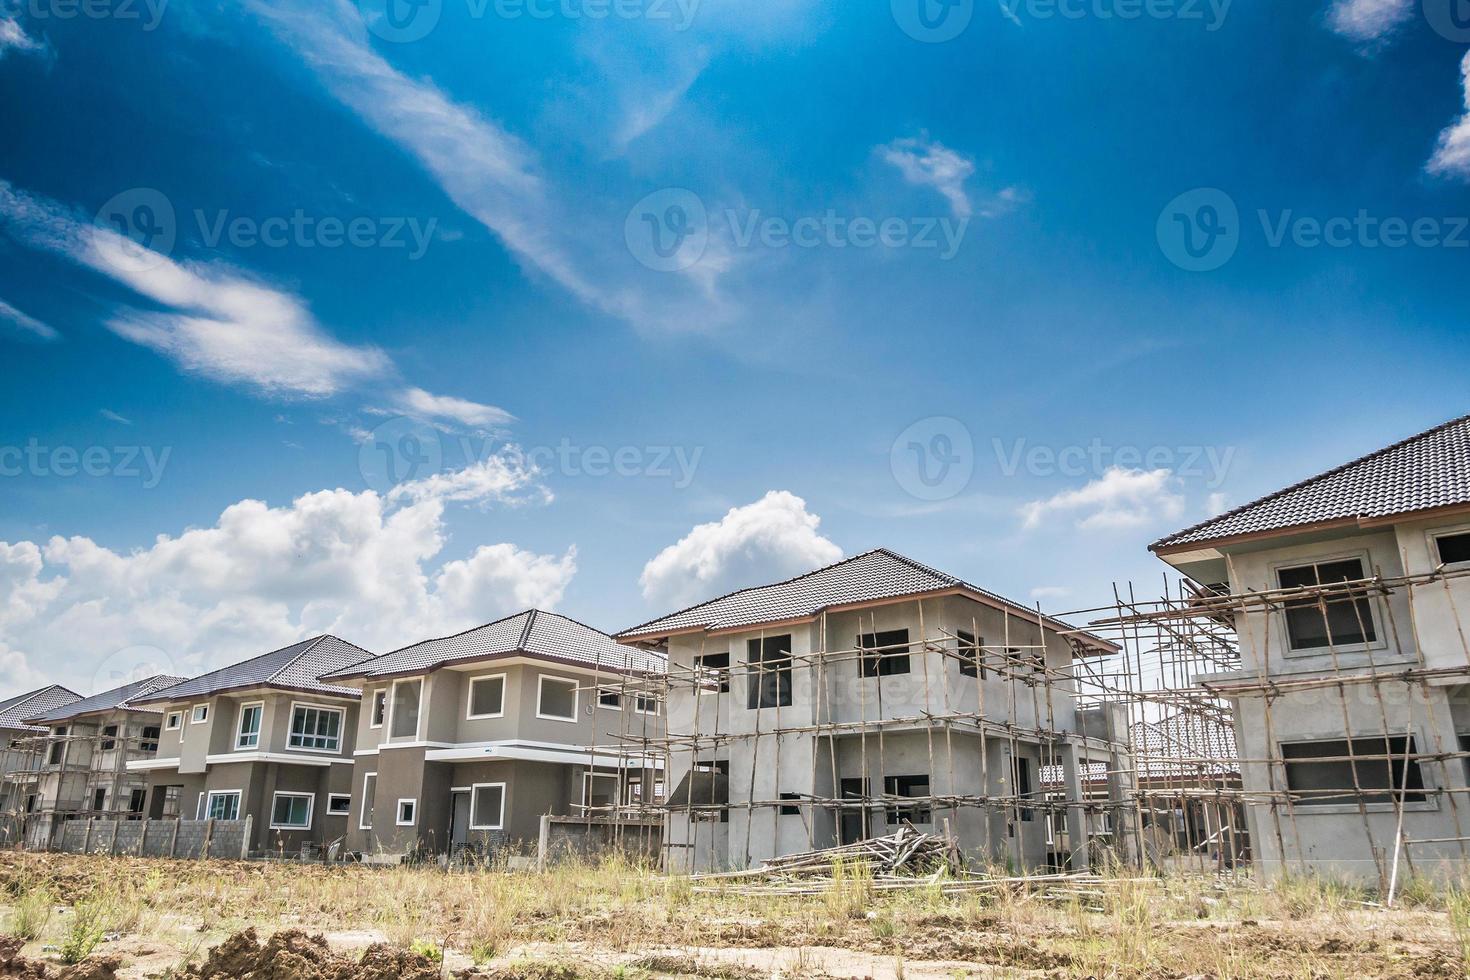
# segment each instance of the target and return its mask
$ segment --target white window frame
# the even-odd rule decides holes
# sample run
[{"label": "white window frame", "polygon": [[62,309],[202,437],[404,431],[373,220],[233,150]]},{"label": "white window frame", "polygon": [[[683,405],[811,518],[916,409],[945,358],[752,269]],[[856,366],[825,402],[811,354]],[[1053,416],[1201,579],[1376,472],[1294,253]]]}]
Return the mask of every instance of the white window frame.
[{"label": "white window frame", "polygon": [[[298,831],[311,829],[314,816],[315,793],[280,791],[272,793],[270,820],[269,829]],[[307,800],[307,810],[306,823],[302,825],[277,823],[275,817],[277,800],[282,797],[291,798],[303,798]]]},{"label": "white window frame", "polygon": [[[427,676],[420,676],[395,679],[388,688],[388,700],[385,721],[387,737],[390,742],[394,738],[410,738],[417,740],[424,721],[423,702],[427,680]],[[419,683],[418,711],[418,723],[412,736],[393,736],[394,707],[396,690],[397,686],[407,683]]]},{"label": "white window frame", "polygon": [[[1440,558],[1439,538],[1459,536],[1470,533],[1470,524],[1462,525],[1435,528],[1427,532],[1429,540],[1429,559],[1432,567],[1438,567]],[[1465,562],[1445,563],[1444,569],[1457,569],[1470,567],[1470,561]]]},{"label": "white window frame", "polygon": [[[495,673],[475,676],[468,679],[467,689],[466,720],[483,720],[504,718],[505,714],[505,705],[508,688],[508,675],[504,673]],[[481,682],[491,681],[497,679],[501,681],[501,693],[500,710],[494,713],[478,714],[473,713],[474,693],[475,685]]]},{"label": "white window frame", "polygon": [[[231,790],[215,790],[207,793],[202,819],[240,820],[240,812],[243,805],[243,791],[239,789]],[[235,817],[231,818],[215,818],[209,816],[213,808],[213,800],[217,797],[231,797],[236,797]]]},{"label": "white window frame", "polygon": [[[351,794],[331,793],[328,796],[328,805],[327,816],[346,816],[350,815],[351,799]],[[345,801],[346,805],[344,809],[338,810],[334,808],[339,801]]]},{"label": "white window frame", "polygon": [[[642,695],[635,693],[633,696],[633,710],[635,714],[657,717],[660,713],[660,703],[656,695]],[[644,710],[638,706],[640,700],[647,700],[652,702],[653,706],[652,710]]]},{"label": "white window frame", "polygon": [[[389,709],[389,688],[380,688],[373,691],[369,700],[368,726],[370,730],[384,729]],[[383,700],[383,720],[374,724],[373,719],[376,714],[377,703],[379,699]]]},{"label": "white window frame", "polygon": [[[504,829],[507,792],[507,782],[491,782],[489,783],[476,783],[471,786],[470,798],[469,831],[491,831]],[[498,788],[501,792],[499,815],[494,825],[481,825],[474,822],[477,810],[476,801],[477,795],[480,789]]]},{"label": "white window frame", "polygon": [[[211,715],[209,702],[191,705],[189,716],[189,722],[191,725],[202,724],[209,724]],[[204,714],[200,716],[201,710]]]},{"label": "white window frame", "polygon": [[594,785],[593,779],[608,779],[613,780],[614,791],[611,795],[612,806],[616,807],[620,805],[621,792],[619,776],[617,772],[601,772],[590,770],[583,772],[582,791],[580,806],[584,813],[592,808],[590,801],[591,789]]},{"label": "white window frame", "polygon": [[181,710],[169,711],[166,716],[164,730],[167,731],[179,731],[183,726],[184,712]]},{"label": "white window frame", "polygon": [[[258,749],[260,744],[260,738],[263,731],[264,707],[264,701],[254,701],[240,704],[237,716],[235,750],[250,749]],[[242,728],[245,712],[252,708],[259,708],[260,712],[258,717],[256,730],[254,734],[255,741],[250,745],[243,744],[244,733]]]},{"label": "white window frame", "polygon": [[[334,705],[294,700],[291,704],[286,734],[285,747],[287,751],[307,753],[330,753],[339,754],[342,750],[345,722],[345,709]],[[317,747],[293,746],[291,742],[294,732],[294,716],[298,708],[303,708],[338,714],[338,729],[335,747]]]},{"label": "white window frame", "polygon": [[[375,798],[377,786],[377,772],[369,772],[364,774],[362,785],[363,797],[362,805],[359,815],[359,830],[368,831],[373,830],[373,823],[367,816],[372,813],[375,819]],[[369,792],[369,782],[371,782],[371,792]]]},{"label": "white window frame", "polygon": [[[614,688],[604,687],[598,687],[596,691],[596,708],[600,710],[605,710],[622,711],[622,696],[621,692]],[[610,704],[604,703],[602,698],[609,695],[617,699],[617,704]]]},{"label": "white window frame", "polygon": [[[580,700],[580,683],[574,678],[548,674],[539,674],[538,679],[538,688],[536,710],[536,715],[538,719],[575,723],[579,720]],[[549,715],[542,712],[544,685],[547,680],[572,684],[573,705],[572,714],[568,716]]]},{"label": "white window frame", "polygon": [[[416,825],[417,821],[417,806],[418,800],[415,798],[402,798],[397,801],[395,809],[395,825],[401,827],[411,827]],[[409,804],[412,809],[412,813],[411,818],[405,821],[403,818],[403,812],[404,804]]]}]

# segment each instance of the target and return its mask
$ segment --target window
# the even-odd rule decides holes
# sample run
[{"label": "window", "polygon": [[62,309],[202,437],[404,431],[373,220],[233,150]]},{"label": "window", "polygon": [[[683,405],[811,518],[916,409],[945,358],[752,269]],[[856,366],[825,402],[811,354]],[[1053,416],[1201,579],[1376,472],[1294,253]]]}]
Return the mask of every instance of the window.
[{"label": "window", "polygon": [[504,818],[505,784],[500,782],[492,784],[475,784],[472,791],[470,830],[498,830],[503,828]]},{"label": "window", "polygon": [[143,812],[146,804],[146,790],[142,789],[132,789],[130,795],[128,809],[129,814],[139,814]]},{"label": "window", "polygon": [[1361,801],[1366,804],[1392,804],[1397,796],[1404,802],[1423,802],[1426,798],[1420,764],[1411,758],[1406,765],[1405,755],[1413,756],[1416,751],[1415,741],[1402,736],[1376,737],[1289,743],[1281,745],[1288,789],[1294,794],[1293,804],[1298,807],[1356,805],[1360,798],[1356,786],[1362,789]]},{"label": "window", "polygon": [[209,704],[200,704],[192,707],[190,719],[190,724],[198,724],[207,723],[209,716]]},{"label": "window", "polygon": [[728,693],[730,689],[730,654],[727,650],[722,652],[696,655],[694,662],[696,669],[707,671],[711,676],[708,682],[717,688],[718,693]]},{"label": "window", "polygon": [[957,632],[958,652],[961,659],[960,668],[961,675],[983,679],[986,675],[983,657],[984,638],[977,640],[974,634],[961,630]]},{"label": "window", "polygon": [[383,727],[387,705],[387,692],[385,688],[373,692],[371,703],[369,727],[375,729]]},{"label": "window", "polygon": [[314,801],[314,794],[278,792],[273,794],[272,804],[271,829],[301,830],[310,828]]},{"label": "window", "polygon": [[396,822],[398,826],[413,826],[416,821],[416,799],[401,799],[397,801]]},{"label": "window", "polygon": [[[784,816],[795,815],[800,815],[800,810],[799,806],[791,805],[783,805],[779,807],[779,814]],[[784,801],[798,801],[802,798],[799,794],[782,792],[779,798]]]},{"label": "window", "polygon": [[650,695],[636,695],[634,699],[634,709],[636,713],[647,715],[657,715],[659,712],[659,703],[656,696]]},{"label": "window", "polygon": [[244,704],[240,708],[236,747],[238,749],[258,748],[263,710],[263,703]]},{"label": "window", "polygon": [[241,792],[237,791],[213,791],[208,794],[205,818],[213,820],[224,820],[231,821],[239,819]]},{"label": "window", "polygon": [[1440,562],[1447,565],[1451,564],[1470,563],[1470,532],[1447,535],[1436,538],[1436,542]]},{"label": "window", "polygon": [[[1370,600],[1365,596],[1327,599],[1312,596],[1286,602],[1285,615],[1291,649],[1298,650],[1368,643],[1376,640]],[[1278,570],[1278,581],[1282,588],[1306,587],[1361,580],[1364,576],[1362,560],[1353,558]]]},{"label": "window", "polygon": [[[924,798],[930,796],[930,781],[927,775],[884,776],[884,792],[886,796],[894,797]],[[905,820],[914,823],[928,823],[932,820],[928,805],[895,806],[891,804],[885,808],[886,822],[890,825],[896,825]]]},{"label": "window", "polygon": [[118,733],[118,726],[115,724],[104,726],[102,730],[102,738],[99,745],[100,751],[107,752],[116,749],[116,737]]},{"label": "window", "polygon": [[350,813],[351,805],[351,798],[350,794],[329,794],[328,799],[328,814],[335,816],[345,816]]},{"label": "window", "polygon": [[603,688],[599,688],[597,696],[597,702],[599,706],[615,710],[621,710],[621,697],[620,693],[614,690]]},{"label": "window", "polygon": [[543,675],[539,677],[537,718],[575,722],[577,710],[577,681],[564,678]]},{"label": "window", "polygon": [[[724,777],[727,788],[730,771],[730,760],[715,760],[713,761],[697,762],[693,767],[693,772],[717,773]],[[730,823],[730,812],[728,807],[722,807],[719,812],[719,823]],[[711,781],[711,796],[716,795],[712,779]],[[691,777],[692,782],[698,777]],[[725,794],[728,798],[728,787]]]},{"label": "window", "polygon": [[142,730],[142,738],[140,744],[140,751],[147,753],[156,753],[159,747],[160,729],[157,725],[152,726],[145,726]]},{"label": "window", "polygon": [[170,731],[174,731],[179,730],[182,726],[183,713],[180,711],[171,711],[166,717],[165,730]]},{"label": "window", "polygon": [[371,830],[373,826],[374,809],[375,805],[376,773],[368,773],[364,775],[363,788],[363,798],[359,824],[359,830]]},{"label": "window", "polygon": [[470,681],[467,717],[471,719],[484,718],[497,718],[503,716],[505,683],[505,674],[475,678]]},{"label": "window", "polygon": [[311,750],[337,751],[340,746],[340,732],[343,713],[341,709],[301,705],[293,705],[292,722],[288,740],[288,748]]},{"label": "window", "polygon": [[874,633],[862,634],[857,638],[857,646],[863,651],[859,660],[861,676],[866,678],[910,673],[909,634],[907,629]]},{"label": "window", "polygon": [[390,738],[412,738],[417,736],[420,711],[420,704],[423,680],[396,681],[392,688]]},{"label": "window", "polygon": [[106,810],[107,790],[104,788],[99,788],[94,791],[93,805],[92,809],[96,812],[102,812]]},{"label": "window", "polygon": [[[60,765],[63,761],[66,743],[59,740],[52,744],[49,751],[48,762],[52,765]],[[68,733],[68,727],[60,726],[53,730],[53,735],[58,739],[64,739]]]},{"label": "window", "polygon": [[[1033,788],[1031,772],[1031,759],[1017,756],[1012,761],[1014,795],[1019,799],[1024,800],[1029,799],[1033,792]],[[1034,819],[1034,809],[1022,805],[1019,809],[1020,820],[1028,823]]]},{"label": "window", "polygon": [[791,634],[762,638],[747,641],[747,659],[750,669],[747,680],[747,708],[752,709],[792,705],[792,679]]},{"label": "window", "polygon": [[181,815],[181,806],[182,786],[172,785],[162,787],[163,794],[159,817],[175,817]]}]

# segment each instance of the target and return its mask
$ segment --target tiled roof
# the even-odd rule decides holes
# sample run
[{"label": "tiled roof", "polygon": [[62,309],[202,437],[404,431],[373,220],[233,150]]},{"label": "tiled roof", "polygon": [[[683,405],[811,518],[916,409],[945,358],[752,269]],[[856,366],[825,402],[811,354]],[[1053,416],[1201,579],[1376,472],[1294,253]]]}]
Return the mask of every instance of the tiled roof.
[{"label": "tiled roof", "polygon": [[69,720],[82,715],[119,710],[133,710],[153,712],[149,708],[136,706],[134,702],[154,692],[181,682],[184,678],[162,675],[156,675],[58,707],[53,710],[23,719],[33,724],[48,725]]},{"label": "tiled roof", "polygon": [[[922,594],[947,589],[960,588],[989,598],[1032,620],[1037,616],[1035,610],[886,549],[879,548],[779,583],[741,590],[628,629],[618,634],[619,640],[628,641],[658,637],[693,629],[722,630],[756,627],[762,624],[812,618],[830,606]],[[1071,625],[1047,616],[1048,625],[1061,630],[1072,630]],[[1091,637],[1095,644],[1105,643]]]},{"label": "tiled roof", "polygon": [[331,635],[322,635],[298,642],[280,649],[188,680],[139,699],[139,703],[180,701],[209,696],[227,691],[271,687],[348,697],[361,697],[358,689],[322,683],[321,675],[373,658],[373,653]]},{"label": "tiled roof", "polygon": [[327,675],[323,679],[366,678],[425,673],[449,664],[507,656],[524,655],[625,671],[661,672],[667,668],[663,656],[620,645],[606,634],[561,615],[533,609],[452,636],[424,641]]},{"label": "tiled roof", "polygon": [[0,701],[0,729],[24,729],[44,731],[44,727],[26,724],[24,720],[33,716],[49,712],[80,700],[80,695],[58,684]]},{"label": "tiled roof", "polygon": [[1198,544],[1246,534],[1280,531],[1339,519],[1386,518],[1446,506],[1470,503],[1470,417],[1465,415],[1164,538],[1150,546],[1155,550],[1189,544]]},{"label": "tiled roof", "polygon": [[[1183,786],[1186,780],[1218,780],[1239,776],[1240,769],[1233,726],[1226,722],[1193,714],[1175,713],[1156,722],[1136,722],[1129,727],[1136,777],[1142,780],[1173,779]],[[1080,776],[1086,782],[1102,782],[1108,778],[1108,762],[1095,761],[1086,763]],[[1040,767],[1040,781],[1047,786],[1059,785],[1065,780],[1062,766],[1050,765]]]}]

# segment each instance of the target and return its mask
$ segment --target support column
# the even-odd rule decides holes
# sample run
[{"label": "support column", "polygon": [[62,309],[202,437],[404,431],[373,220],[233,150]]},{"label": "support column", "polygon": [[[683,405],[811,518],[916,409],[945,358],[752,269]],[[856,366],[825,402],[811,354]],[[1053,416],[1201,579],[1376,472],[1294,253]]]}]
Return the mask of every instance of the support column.
[{"label": "support column", "polygon": [[1070,870],[1074,872],[1086,871],[1090,869],[1089,855],[1088,822],[1084,806],[1085,801],[1078,745],[1065,741],[1061,747],[1066,803],[1065,816],[1070,852],[1069,860]]}]

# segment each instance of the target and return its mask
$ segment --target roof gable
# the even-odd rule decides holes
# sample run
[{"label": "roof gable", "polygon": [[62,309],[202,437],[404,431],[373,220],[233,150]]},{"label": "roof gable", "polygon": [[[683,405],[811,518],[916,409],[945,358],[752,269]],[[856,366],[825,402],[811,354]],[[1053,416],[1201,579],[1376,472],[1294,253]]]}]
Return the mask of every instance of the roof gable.
[{"label": "roof gable", "polygon": [[373,658],[373,653],[332,635],[322,635],[306,639],[245,661],[227,666],[154,692],[139,701],[157,703],[207,697],[234,690],[270,687],[327,695],[356,698],[361,694],[356,688],[325,683],[319,679],[322,675]]},{"label": "roof gable", "polygon": [[26,724],[25,719],[50,712],[81,699],[80,695],[60,685],[50,685],[0,702],[0,728],[13,729],[45,730],[40,726]]},{"label": "roof gable", "polygon": [[1335,521],[1383,519],[1457,505],[1470,505],[1470,416],[1462,416],[1163,538],[1149,546],[1153,550],[1175,550],[1184,545],[1198,545],[1246,535],[1286,532]]}]

